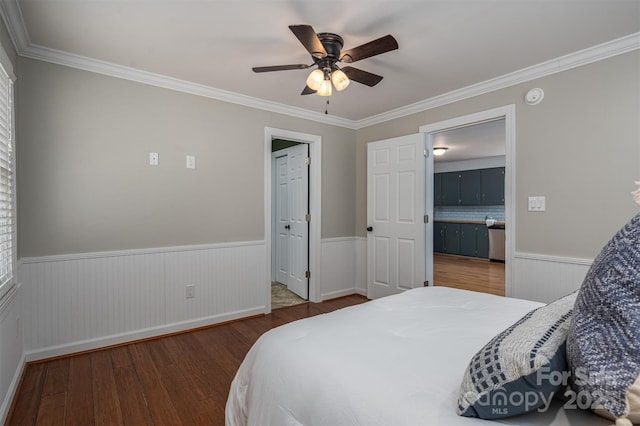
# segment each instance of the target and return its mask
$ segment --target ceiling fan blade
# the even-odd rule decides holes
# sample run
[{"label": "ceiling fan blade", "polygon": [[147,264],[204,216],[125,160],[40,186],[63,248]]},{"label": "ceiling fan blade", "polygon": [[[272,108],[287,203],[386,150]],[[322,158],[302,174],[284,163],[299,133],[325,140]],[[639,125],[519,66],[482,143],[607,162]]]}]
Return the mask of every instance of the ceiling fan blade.
[{"label": "ceiling fan blade", "polygon": [[390,51],[398,49],[398,44],[394,37],[390,35],[387,35],[380,38],[346,51],[342,52],[340,59],[343,62],[350,63],[354,62]]},{"label": "ceiling fan blade", "polygon": [[293,64],[291,65],[266,66],[260,67],[253,67],[252,70],[256,73],[287,70],[301,69],[305,69],[310,67],[315,64],[308,65],[304,64]]},{"label": "ceiling fan blade", "polygon": [[347,66],[340,69],[347,75],[349,79],[371,87],[372,87],[379,83],[383,78],[383,77],[360,69],[349,66]]},{"label": "ceiling fan blade", "polygon": [[301,93],[301,95],[307,95],[316,93],[317,91],[312,89],[309,87],[305,85],[305,87]]},{"label": "ceiling fan blade", "polygon": [[323,58],[327,56],[327,52],[322,44],[315,31],[310,25],[290,25],[289,28],[299,40],[311,55],[315,58]]}]

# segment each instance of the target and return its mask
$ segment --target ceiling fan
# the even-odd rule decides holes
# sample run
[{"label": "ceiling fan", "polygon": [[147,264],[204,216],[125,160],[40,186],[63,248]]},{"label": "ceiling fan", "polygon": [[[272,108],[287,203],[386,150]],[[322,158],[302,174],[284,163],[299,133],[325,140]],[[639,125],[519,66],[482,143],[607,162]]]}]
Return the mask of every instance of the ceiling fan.
[{"label": "ceiling fan", "polygon": [[318,67],[308,76],[302,95],[316,93],[320,96],[331,96],[333,86],[338,91],[344,90],[352,80],[371,87],[379,83],[384,77],[350,66],[338,67],[337,62],[351,63],[397,49],[399,45],[393,36],[387,35],[354,48],[341,52],[344,42],[339,35],[331,33],[317,33],[310,25],[290,25],[290,29],[312,56],[313,63],[309,65],[305,64],[280,65],[274,66],[253,67],[252,70],[257,73],[287,70],[306,69],[314,66]]}]

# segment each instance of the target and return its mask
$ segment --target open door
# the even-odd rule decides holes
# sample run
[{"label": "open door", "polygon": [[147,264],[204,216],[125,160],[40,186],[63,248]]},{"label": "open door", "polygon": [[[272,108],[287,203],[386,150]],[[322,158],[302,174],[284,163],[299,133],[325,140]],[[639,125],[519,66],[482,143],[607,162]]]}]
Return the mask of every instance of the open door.
[{"label": "open door", "polygon": [[275,215],[274,233],[275,243],[275,280],[280,283],[286,285],[288,279],[289,261],[289,224],[288,165],[288,154],[277,152],[274,159],[275,181],[275,186],[274,190],[275,196],[275,207],[274,211]]},{"label": "open door", "polygon": [[417,134],[369,143],[367,161],[367,296],[373,299],[401,292],[405,290],[425,285],[428,274],[426,270],[425,243],[432,238],[430,231],[431,227],[426,225],[425,176],[426,151],[424,134]]},{"label": "open door", "polygon": [[309,290],[307,273],[308,269],[309,229],[308,215],[309,211],[309,179],[308,144],[303,143],[287,149],[288,185],[288,203],[289,219],[288,224],[289,228],[288,263],[288,277],[286,282],[288,289],[305,299],[309,298]]}]

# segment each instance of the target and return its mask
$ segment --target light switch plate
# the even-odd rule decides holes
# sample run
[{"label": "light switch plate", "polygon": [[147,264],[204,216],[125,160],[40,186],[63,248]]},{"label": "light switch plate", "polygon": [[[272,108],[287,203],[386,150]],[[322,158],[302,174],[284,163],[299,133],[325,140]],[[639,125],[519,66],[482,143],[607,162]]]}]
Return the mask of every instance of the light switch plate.
[{"label": "light switch plate", "polygon": [[196,167],[196,161],[195,156],[191,155],[187,155],[186,158],[186,167],[189,169],[195,169]]},{"label": "light switch plate", "polygon": [[535,212],[541,212],[545,211],[546,207],[546,197],[544,196],[531,196],[529,197],[528,198],[528,211]]}]

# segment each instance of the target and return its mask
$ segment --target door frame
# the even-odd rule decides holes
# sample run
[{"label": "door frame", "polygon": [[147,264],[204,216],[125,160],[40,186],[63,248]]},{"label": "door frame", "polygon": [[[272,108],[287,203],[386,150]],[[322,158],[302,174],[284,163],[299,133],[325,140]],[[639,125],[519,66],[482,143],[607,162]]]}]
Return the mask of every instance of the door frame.
[{"label": "door frame", "polygon": [[[505,262],[505,295],[509,298],[512,294],[513,269],[516,235],[516,206],[515,202],[516,175],[515,171],[516,135],[515,123],[516,117],[516,109],[515,104],[508,105],[474,113],[426,125],[420,126],[419,131],[427,134],[428,146],[432,146],[433,133],[435,133],[498,119],[505,119],[505,220],[509,227],[509,232],[506,233]],[[432,186],[434,176],[430,176]],[[433,249],[430,254],[433,256]],[[426,177],[428,182],[430,177]]]},{"label": "door frame", "polygon": [[271,281],[272,247],[272,147],[272,139],[284,139],[308,144],[311,161],[309,169],[309,211],[311,218],[309,225],[309,270],[311,274],[309,281],[309,302],[321,302],[320,290],[321,220],[321,151],[322,140],[321,136],[282,129],[265,127],[264,134],[264,190],[265,268],[265,313],[271,313]]}]

